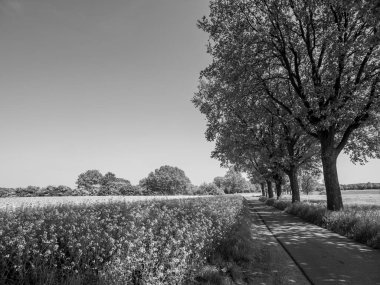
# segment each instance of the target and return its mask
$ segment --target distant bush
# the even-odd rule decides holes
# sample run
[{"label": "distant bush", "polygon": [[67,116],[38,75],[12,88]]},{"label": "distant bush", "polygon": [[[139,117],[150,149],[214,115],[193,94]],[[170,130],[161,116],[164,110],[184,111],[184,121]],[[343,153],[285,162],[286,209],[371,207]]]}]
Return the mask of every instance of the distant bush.
[{"label": "distant bush", "polygon": [[37,196],[74,196],[77,194],[74,190],[67,186],[61,185],[59,186],[48,186],[45,188],[39,188],[41,189],[37,192]]},{"label": "distant bush", "polygon": [[45,187],[29,186],[25,188],[20,187],[16,188],[0,188],[0,197],[28,197],[61,196],[86,196],[91,194],[90,192],[83,189],[71,189],[70,187],[62,185],[56,186],[50,186]]},{"label": "distant bush", "polygon": [[27,197],[39,196],[38,195],[39,190],[40,192],[40,188],[36,186],[29,186],[25,188],[21,188],[21,187],[15,189],[15,192],[16,196]]},{"label": "distant bush", "polygon": [[135,195],[133,187],[129,181],[119,181],[115,180],[115,181],[108,182],[107,184],[101,186],[99,190],[97,195],[101,196],[118,195]]},{"label": "distant bush", "polygon": [[221,195],[225,194],[223,190],[218,187],[215,183],[203,183],[198,187],[194,193],[196,195]]},{"label": "distant bush", "polygon": [[11,188],[1,188],[0,186],[0,197],[14,197],[16,196],[15,189]]},{"label": "distant bush", "polygon": [[225,194],[241,193],[254,192],[256,189],[255,185],[252,184],[244,178],[240,172],[236,171],[232,168],[230,169],[229,169],[224,177],[215,177],[214,180],[214,184],[224,191]]},{"label": "distant bush", "polygon": [[341,211],[328,211],[325,202],[313,203],[302,202],[292,203],[289,201],[269,199],[260,196],[259,200],[286,212],[297,216],[308,222],[312,223],[330,230],[359,242],[366,244],[374,248],[380,248],[380,206],[364,205],[360,206],[356,205],[348,205]]}]

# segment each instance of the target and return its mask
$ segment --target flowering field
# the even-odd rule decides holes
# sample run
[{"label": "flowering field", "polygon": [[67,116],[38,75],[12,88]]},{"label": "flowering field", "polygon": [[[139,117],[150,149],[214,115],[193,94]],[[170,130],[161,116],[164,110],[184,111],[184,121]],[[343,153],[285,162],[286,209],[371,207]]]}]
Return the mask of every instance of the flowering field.
[{"label": "flowering field", "polygon": [[129,203],[115,201],[106,203],[76,205],[72,204],[41,207],[24,207],[0,211],[0,284],[177,284],[183,284],[194,277],[198,268],[202,265],[210,252],[220,243],[224,236],[236,221],[237,216],[242,208],[242,196],[222,196],[188,199],[157,201],[144,201]]},{"label": "flowering field", "polygon": [[167,195],[165,196],[61,196],[39,197],[10,197],[0,198],[0,210],[2,209],[22,207],[28,207],[32,206],[35,207],[55,205],[68,204],[92,204],[96,203],[119,202],[130,202],[150,200],[159,200],[178,199],[195,198],[201,196],[174,195]]}]

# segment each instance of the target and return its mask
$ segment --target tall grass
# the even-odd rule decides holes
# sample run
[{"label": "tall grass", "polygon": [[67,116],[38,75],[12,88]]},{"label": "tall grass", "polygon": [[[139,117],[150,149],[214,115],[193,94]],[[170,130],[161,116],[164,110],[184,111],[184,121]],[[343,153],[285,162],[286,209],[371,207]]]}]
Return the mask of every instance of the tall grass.
[{"label": "tall grass", "polygon": [[264,202],[268,205],[275,207],[286,212],[297,216],[309,222],[325,228],[364,244],[374,248],[380,248],[380,206],[372,205],[346,205],[344,209],[340,211],[328,211],[326,208],[326,203],[321,201],[315,202],[306,202],[292,203],[289,201],[269,199],[261,196],[260,201]]},{"label": "tall grass", "polygon": [[37,208],[23,208],[14,210],[0,211],[0,284],[164,284],[179,284],[193,277],[208,255],[219,244],[235,222],[242,205],[242,197],[213,197],[187,200],[136,202],[132,203],[116,202],[88,205],[65,205]]}]

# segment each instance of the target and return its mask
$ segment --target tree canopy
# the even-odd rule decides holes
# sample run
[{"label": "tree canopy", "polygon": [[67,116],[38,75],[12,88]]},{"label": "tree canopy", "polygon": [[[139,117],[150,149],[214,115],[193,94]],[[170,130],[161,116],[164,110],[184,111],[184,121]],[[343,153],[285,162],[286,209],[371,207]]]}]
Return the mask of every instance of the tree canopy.
[{"label": "tree canopy", "polygon": [[157,169],[153,172],[149,173],[148,177],[141,180],[139,185],[154,193],[159,194],[173,195],[180,194],[186,194],[191,187],[191,183],[190,179],[186,176],[184,171],[176,167],[165,165]]},{"label": "tree canopy", "polygon": [[91,188],[95,185],[100,185],[102,180],[103,176],[98,170],[87,170],[86,172],[82,173],[79,175],[77,180],[76,183],[78,186],[78,188],[82,188],[88,190],[93,189]]}]

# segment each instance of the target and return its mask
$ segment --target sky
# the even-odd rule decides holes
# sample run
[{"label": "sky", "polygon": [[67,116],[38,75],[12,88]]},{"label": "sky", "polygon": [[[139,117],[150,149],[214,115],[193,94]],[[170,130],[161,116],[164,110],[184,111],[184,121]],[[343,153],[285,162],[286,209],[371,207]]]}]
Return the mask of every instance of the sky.
[{"label": "sky", "polygon": [[[182,169],[194,184],[212,181],[214,177],[224,175],[227,170],[219,167],[219,161],[209,158],[214,144],[205,140],[206,120],[190,101],[197,89],[199,72],[209,64],[211,59],[206,53],[207,35],[196,27],[196,21],[208,13],[208,1],[202,0],[0,0],[0,183],[0,187],[14,187],[58,185],[74,186],[78,175],[90,169],[97,169],[104,174],[109,171],[136,184],[151,172],[163,165],[177,166]],[[346,157],[341,155],[338,162],[338,168],[340,183],[379,182],[380,160],[371,161],[365,166],[353,166]]]}]

